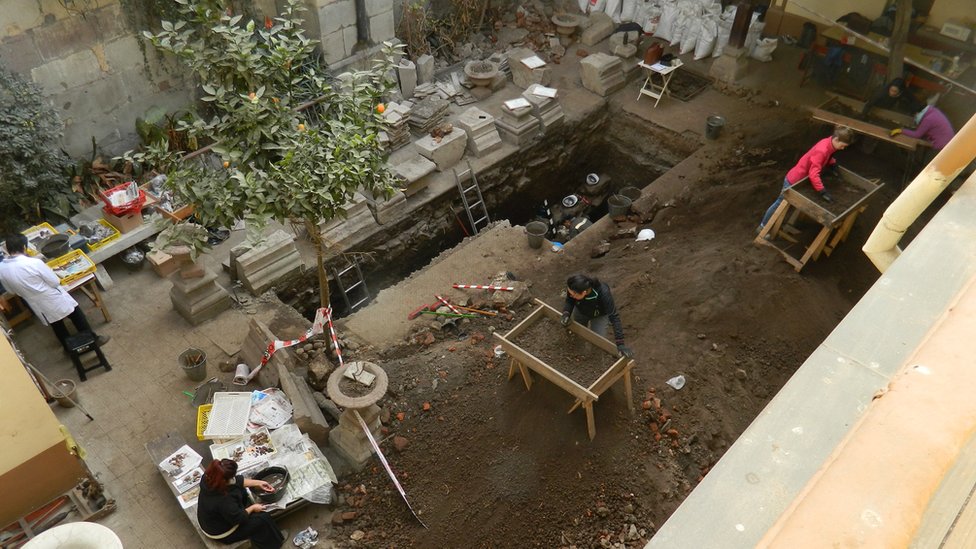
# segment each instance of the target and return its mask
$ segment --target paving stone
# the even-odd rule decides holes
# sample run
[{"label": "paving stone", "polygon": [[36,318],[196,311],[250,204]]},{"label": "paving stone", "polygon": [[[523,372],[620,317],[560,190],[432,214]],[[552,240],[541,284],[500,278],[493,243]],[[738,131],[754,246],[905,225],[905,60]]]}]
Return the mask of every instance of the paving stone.
[{"label": "paving stone", "polygon": [[420,154],[434,162],[438,171],[444,171],[454,166],[463,156],[467,141],[465,131],[456,127],[451,133],[442,137],[439,143],[430,136],[424,136],[415,142],[415,146]]}]

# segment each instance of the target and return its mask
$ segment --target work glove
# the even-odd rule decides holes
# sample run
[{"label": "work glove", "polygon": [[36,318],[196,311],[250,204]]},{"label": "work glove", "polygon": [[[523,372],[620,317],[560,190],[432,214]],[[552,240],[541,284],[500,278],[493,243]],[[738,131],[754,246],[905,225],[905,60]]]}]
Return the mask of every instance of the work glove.
[{"label": "work glove", "polygon": [[903,130],[900,128],[895,128],[890,131],[890,135],[891,137],[895,137],[901,134]]},{"label": "work glove", "polygon": [[633,351],[629,347],[622,343],[618,343],[616,347],[618,351],[619,355],[628,358],[633,358]]},{"label": "work glove", "polygon": [[825,190],[820,192],[820,196],[823,201],[827,203],[832,203],[833,199],[831,195]]},{"label": "work glove", "polygon": [[830,175],[831,176],[838,176],[839,174],[839,167],[836,163],[830,165],[824,170],[826,174]]},{"label": "work glove", "polygon": [[561,325],[565,327],[569,325],[570,323],[570,313],[566,312],[564,312],[560,320]]}]

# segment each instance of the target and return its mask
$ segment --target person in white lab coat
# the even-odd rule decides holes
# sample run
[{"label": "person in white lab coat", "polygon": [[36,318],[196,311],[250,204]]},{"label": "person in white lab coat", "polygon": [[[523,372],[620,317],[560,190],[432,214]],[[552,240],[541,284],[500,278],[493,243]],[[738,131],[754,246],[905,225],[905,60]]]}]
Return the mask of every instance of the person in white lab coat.
[{"label": "person in white lab coat", "polygon": [[16,235],[5,238],[5,244],[9,255],[0,264],[0,283],[6,290],[19,296],[24,300],[44,325],[50,325],[62,346],[67,351],[66,339],[70,335],[64,321],[69,318],[77,332],[91,331],[97,338],[100,345],[108,342],[110,336],[97,336],[92,330],[83,311],[78,304],[62,286],[55,272],[41,260],[26,255],[28,239],[23,235]]}]

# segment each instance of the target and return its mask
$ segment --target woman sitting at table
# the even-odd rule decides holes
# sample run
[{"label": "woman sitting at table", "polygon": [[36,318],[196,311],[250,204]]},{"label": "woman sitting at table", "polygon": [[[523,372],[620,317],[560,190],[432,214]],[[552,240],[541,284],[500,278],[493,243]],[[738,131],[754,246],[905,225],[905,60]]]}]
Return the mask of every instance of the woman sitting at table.
[{"label": "woman sitting at table", "polygon": [[248,497],[245,488],[254,487],[271,493],[275,490],[269,483],[246,478],[237,474],[237,463],[231,459],[212,460],[206,470],[200,485],[197,515],[201,529],[207,537],[224,544],[228,544],[248,539],[256,549],[281,549],[286,535],[279,530],[269,513],[264,511],[264,505],[258,503],[247,505]]}]

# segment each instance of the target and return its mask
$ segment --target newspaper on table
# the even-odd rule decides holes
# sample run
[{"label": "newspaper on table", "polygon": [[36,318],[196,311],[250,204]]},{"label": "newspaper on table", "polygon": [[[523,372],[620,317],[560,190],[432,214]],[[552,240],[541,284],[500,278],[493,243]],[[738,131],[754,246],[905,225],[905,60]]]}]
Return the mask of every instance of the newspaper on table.
[{"label": "newspaper on table", "polygon": [[547,63],[545,61],[536,55],[535,55],[522,59],[521,62],[529,68],[532,69],[538,68],[543,66]]},{"label": "newspaper on table", "polygon": [[262,391],[255,391],[252,395],[249,422],[256,425],[261,425],[273,430],[282,427],[292,417],[293,406],[284,393],[280,389],[273,388]]},{"label": "newspaper on table", "polygon": [[228,442],[211,445],[210,449],[213,459],[230,459],[238,463],[239,470],[252,468],[256,462],[265,461],[278,451],[272,441],[267,427],[262,427],[258,430],[246,434],[242,437]]},{"label": "newspaper on table", "polygon": [[512,99],[504,102],[505,106],[512,110],[525,107],[530,107],[531,103],[523,97]]},{"label": "newspaper on table", "polygon": [[532,93],[537,96],[551,98],[555,98],[557,94],[557,89],[544,86],[534,86]]},{"label": "newspaper on table", "polygon": [[199,483],[189,490],[181,494],[177,498],[182,508],[185,509],[192,507],[198,503],[200,488]]},{"label": "newspaper on table", "polygon": [[200,465],[203,458],[185,443],[183,446],[159,463],[158,467],[168,475],[168,480],[171,482],[182,477]]},{"label": "newspaper on table", "polygon": [[[288,469],[290,478],[285,493],[277,503],[283,508],[293,501],[300,499],[304,499],[313,503],[326,504],[332,503],[334,497],[333,486],[337,481],[334,471],[316,444],[312,441],[293,424],[289,424],[271,433],[272,442],[278,450],[263,466],[280,466]],[[256,473],[265,467],[255,467],[252,472]]]},{"label": "newspaper on table", "polygon": [[204,474],[204,470],[198,466],[174,480],[172,482],[178,493],[182,494],[186,492],[199,484]]}]

